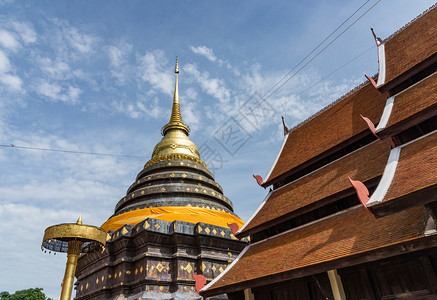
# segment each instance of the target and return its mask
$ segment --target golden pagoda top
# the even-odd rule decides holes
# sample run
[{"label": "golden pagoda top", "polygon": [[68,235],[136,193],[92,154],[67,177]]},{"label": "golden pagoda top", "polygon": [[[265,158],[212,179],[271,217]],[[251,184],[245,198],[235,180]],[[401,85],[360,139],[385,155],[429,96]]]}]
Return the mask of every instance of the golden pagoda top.
[{"label": "golden pagoda top", "polygon": [[180,158],[192,160],[206,166],[200,159],[200,155],[197,147],[188,137],[190,130],[188,126],[184,124],[181,116],[180,107],[178,87],[178,76],[179,72],[178,61],[176,57],[175,72],[175,86],[172,110],[169,122],[162,128],[162,132],[163,138],[155,147],[153,151],[151,160],[145,165],[147,166],[158,161],[169,159],[180,159]]},{"label": "golden pagoda top", "polygon": [[169,122],[162,129],[162,134],[165,136],[168,131],[172,129],[179,129],[183,131],[184,131],[187,136],[189,135],[189,127],[183,123],[182,116],[181,116],[179,100],[178,85],[178,77],[179,71],[178,64],[178,60],[176,57],[175,72],[176,76],[175,81],[175,86],[173,104],[171,116]]}]

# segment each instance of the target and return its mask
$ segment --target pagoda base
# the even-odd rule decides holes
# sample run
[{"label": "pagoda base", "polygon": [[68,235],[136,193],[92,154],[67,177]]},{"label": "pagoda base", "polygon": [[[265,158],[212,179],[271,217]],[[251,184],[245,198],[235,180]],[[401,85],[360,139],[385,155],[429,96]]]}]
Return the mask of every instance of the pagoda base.
[{"label": "pagoda base", "polygon": [[[76,275],[76,300],[101,299],[202,299],[196,292],[193,274],[203,274],[209,282],[221,273],[238,255],[246,245],[246,240],[239,241],[232,234],[230,229],[203,223],[196,224],[178,221],[171,222],[149,218],[135,225],[126,225],[116,231],[110,231],[104,252],[92,252],[79,257]],[[227,299],[226,295],[214,297],[213,299]]]}]

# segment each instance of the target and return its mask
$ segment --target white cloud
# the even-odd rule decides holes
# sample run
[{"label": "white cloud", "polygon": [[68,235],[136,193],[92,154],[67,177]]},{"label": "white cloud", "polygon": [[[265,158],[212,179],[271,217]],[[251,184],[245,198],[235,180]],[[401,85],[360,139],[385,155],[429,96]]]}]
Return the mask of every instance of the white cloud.
[{"label": "white cloud", "polygon": [[233,72],[235,76],[240,76],[240,72],[237,68],[232,66],[227,60],[219,59],[214,53],[212,49],[207,47],[208,46],[197,46],[199,47],[190,46],[191,51],[196,54],[206,57],[209,61],[217,63],[218,65],[226,67],[229,70]]},{"label": "white cloud", "polygon": [[59,85],[55,84],[51,84],[47,82],[42,82],[37,88],[37,92],[42,95],[54,99],[52,100],[57,100],[59,99],[59,95],[61,91],[61,87]]},{"label": "white cloud", "polygon": [[63,61],[61,61],[53,62],[50,58],[46,57],[47,58],[42,58],[38,59],[38,61],[40,65],[41,70],[51,77],[57,79],[57,80],[62,79],[68,79],[71,77],[70,74],[70,68],[68,64]]},{"label": "white cloud", "polygon": [[0,75],[0,82],[1,82],[5,85],[11,90],[16,91],[21,91],[22,89],[22,85],[23,83],[21,79],[17,76],[9,74],[2,74],[4,75]]},{"label": "white cloud", "polygon": [[136,102],[136,103],[138,110],[142,111],[143,112],[148,116],[153,118],[156,119],[160,117],[163,111],[159,104],[159,102],[158,98],[154,98],[153,103],[152,101],[151,105],[147,106],[143,103],[139,101]]},{"label": "white cloud", "polygon": [[108,49],[108,55],[110,59],[111,64],[116,67],[118,67],[120,66],[124,56],[124,52],[120,49],[114,46],[109,46]]},{"label": "white cloud", "polygon": [[148,100],[142,99],[133,103],[126,103],[126,101],[112,101],[112,108],[119,112],[124,114],[134,119],[137,119],[145,115],[154,119],[160,118],[162,115],[164,110],[161,108],[159,99],[156,96],[152,101]]},{"label": "white cloud", "polygon": [[145,55],[139,58],[140,65],[140,69],[142,76],[142,80],[152,85],[152,89],[157,90],[165,94],[170,95],[172,94],[172,85],[174,80],[169,67],[167,67],[168,62],[165,56],[163,51],[159,50],[155,50],[147,53]]},{"label": "white cloud", "polygon": [[69,86],[68,89],[68,99],[74,102],[76,102],[79,97],[80,93],[81,95],[81,90],[79,88],[71,86]]},{"label": "white cloud", "polygon": [[124,42],[120,42],[119,46],[109,46],[108,49],[108,55],[110,59],[111,64],[116,67],[119,67],[126,62],[126,59],[129,54],[132,50],[132,45],[128,43]]},{"label": "white cloud", "polygon": [[229,102],[230,98],[230,90],[226,86],[225,81],[215,78],[211,78],[208,72],[203,72],[203,73],[198,70],[196,65],[192,64],[186,64],[183,69],[187,74],[191,75],[194,79],[200,86],[203,91],[208,94],[218,99],[220,102],[225,103]]},{"label": "white cloud", "polygon": [[34,30],[32,26],[32,25],[24,23],[18,22],[12,22],[13,27],[20,36],[23,42],[27,44],[28,43],[35,43],[37,40],[37,35]]},{"label": "white cloud", "polygon": [[74,49],[84,54],[92,52],[95,44],[96,40],[93,36],[82,33],[79,32],[77,28],[73,27],[69,27],[71,28],[66,28],[64,31],[64,37]]},{"label": "white cloud", "polygon": [[196,90],[194,88],[190,87],[188,88],[184,91],[183,90],[183,94],[187,99],[198,100],[198,94]]},{"label": "white cloud", "polygon": [[10,67],[10,62],[8,58],[2,50],[0,50],[0,73],[5,73],[9,71]]},{"label": "white cloud", "polygon": [[120,42],[119,46],[111,46],[107,47],[108,56],[112,67],[111,74],[113,76],[122,84],[129,80],[132,76],[131,71],[132,67],[128,63],[127,59],[132,50],[132,45],[128,43],[124,42]]},{"label": "white cloud", "polygon": [[182,106],[182,115],[184,123],[189,125],[192,131],[196,132],[200,127],[201,123],[201,118],[200,116],[196,114],[196,110],[198,113],[198,111],[193,103],[186,103],[186,104]]},{"label": "white cloud", "polygon": [[0,45],[3,46],[3,47],[13,51],[17,50],[20,45],[20,44],[16,39],[14,36],[14,34],[8,31],[4,30],[0,30]]},{"label": "white cloud", "polygon": [[16,75],[11,74],[7,74],[7,72],[9,72],[11,68],[10,62],[8,58],[5,53],[1,50],[0,51],[0,83],[1,83],[6,86],[9,90],[14,91],[22,91],[22,85],[23,83],[20,77]]},{"label": "white cloud", "polygon": [[213,62],[215,62],[217,59],[218,58],[214,55],[213,50],[205,46],[197,46],[199,47],[190,46],[190,50],[191,49],[193,53],[201,55],[205,57],[209,60]]},{"label": "white cloud", "polygon": [[59,84],[55,83],[49,83],[44,81],[36,87],[36,92],[53,100],[67,102],[76,103],[81,92],[79,88],[71,86],[65,87],[67,88],[62,88]]}]

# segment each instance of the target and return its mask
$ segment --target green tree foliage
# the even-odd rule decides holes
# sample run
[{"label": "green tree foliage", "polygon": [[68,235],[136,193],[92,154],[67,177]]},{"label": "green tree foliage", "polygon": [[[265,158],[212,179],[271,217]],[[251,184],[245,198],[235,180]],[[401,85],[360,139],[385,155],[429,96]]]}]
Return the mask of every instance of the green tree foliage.
[{"label": "green tree foliage", "polygon": [[17,291],[13,294],[9,294],[8,292],[0,292],[0,300],[52,300],[51,298],[47,298],[43,292],[42,293],[43,288],[31,288],[29,289]]}]

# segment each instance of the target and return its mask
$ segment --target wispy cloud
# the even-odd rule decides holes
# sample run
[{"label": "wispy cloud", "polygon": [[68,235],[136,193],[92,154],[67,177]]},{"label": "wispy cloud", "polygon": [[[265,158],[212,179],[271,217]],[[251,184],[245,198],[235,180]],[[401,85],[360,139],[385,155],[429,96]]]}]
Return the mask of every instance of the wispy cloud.
[{"label": "wispy cloud", "polygon": [[12,51],[16,51],[19,48],[20,44],[17,40],[15,36],[12,32],[4,30],[0,30],[0,45],[5,48]]},{"label": "wispy cloud", "polygon": [[68,21],[55,18],[46,20],[47,29],[44,33],[44,45],[46,49],[45,53],[52,58],[53,61],[57,61],[61,60],[67,63],[79,61],[83,59],[88,58],[96,52],[100,45],[100,40],[92,31],[80,28],[70,25]]},{"label": "wispy cloud", "polygon": [[193,47],[195,46],[190,46],[191,51],[196,54],[206,57],[209,61],[214,62],[221,66],[223,66],[230,70],[234,73],[234,75],[238,76],[240,75],[240,71],[229,63],[227,60],[221,59],[216,56],[211,48],[209,48],[206,46],[201,46]]},{"label": "wispy cloud", "polygon": [[226,83],[222,80],[217,78],[212,78],[208,72],[200,72],[195,64],[187,64],[182,68],[187,74],[192,76],[194,80],[198,83],[203,91],[219,100],[220,102],[225,103],[229,102],[230,98],[230,90],[226,87]]},{"label": "wispy cloud", "polygon": [[37,92],[42,95],[50,98],[54,100],[61,100],[59,99],[59,95],[61,92],[61,88],[59,85],[55,84],[51,84],[47,82],[42,82],[37,88]]},{"label": "wispy cloud", "polygon": [[22,41],[27,44],[30,43],[35,43],[37,40],[37,35],[32,25],[31,24],[13,21],[11,24],[12,24],[12,26],[19,35],[20,36]]},{"label": "wispy cloud", "polygon": [[164,110],[161,106],[161,104],[158,98],[154,97],[153,101],[148,101],[148,105],[141,101],[136,101],[136,105],[139,111],[143,112],[146,116],[156,119],[160,117],[162,117]]},{"label": "wispy cloud", "polygon": [[84,54],[91,53],[94,49],[94,45],[96,41],[96,38],[88,34],[82,33],[75,27],[71,27],[69,28],[65,28],[64,31],[64,36],[71,46],[75,49]]},{"label": "wispy cloud", "polygon": [[11,69],[11,65],[9,59],[6,55],[1,49],[0,51],[0,83],[5,86],[6,86],[9,91],[16,92],[23,92],[22,87],[23,83],[22,79],[18,76],[14,74],[10,74]]},{"label": "wispy cloud", "polygon": [[138,119],[145,116],[155,119],[162,117],[165,110],[161,107],[161,103],[157,97],[154,97],[151,101],[150,99],[146,99],[140,96],[139,100],[133,103],[129,103],[125,101],[113,101],[111,105],[112,109],[116,111],[124,114],[134,119]]},{"label": "wispy cloud", "polygon": [[57,61],[55,62],[51,59],[47,57],[43,57],[45,58],[39,58],[38,60],[41,70],[51,78],[58,80],[65,79],[70,79],[71,77],[71,72],[70,67],[66,62],[62,61]]},{"label": "wispy cloud", "polygon": [[119,83],[123,84],[129,80],[133,75],[131,71],[133,68],[128,62],[128,57],[132,50],[133,46],[129,43],[121,41],[117,46],[111,45],[106,48],[112,69],[110,74],[117,79]]},{"label": "wispy cloud", "polygon": [[9,71],[11,66],[10,67],[10,62],[8,58],[5,53],[1,50],[0,51],[0,73],[5,73]]},{"label": "wispy cloud", "polygon": [[139,68],[142,75],[142,80],[148,83],[152,86],[152,90],[157,90],[162,93],[169,95],[173,94],[172,93],[172,86],[173,80],[172,74],[168,71],[169,69],[168,61],[163,51],[159,50],[155,50],[147,53],[145,55],[138,58],[139,62]]},{"label": "wispy cloud", "polygon": [[15,91],[21,91],[22,89],[22,85],[23,83],[20,77],[14,75],[8,74],[1,74],[0,77],[0,82],[7,86],[10,90]]},{"label": "wispy cloud", "polygon": [[36,92],[41,95],[49,98],[52,100],[58,101],[69,102],[73,104],[77,102],[81,92],[80,88],[74,87],[70,85],[63,88],[59,84],[55,83],[51,83],[43,81],[36,86]]},{"label": "wispy cloud", "polygon": [[108,54],[110,61],[111,65],[118,68],[119,67],[123,65],[126,61],[127,56],[131,53],[132,49],[133,46],[129,43],[124,42],[120,42],[119,46],[114,46],[114,45],[107,47]]},{"label": "wispy cloud", "polygon": [[191,49],[193,53],[201,55],[205,57],[209,60],[213,62],[217,61],[217,57],[214,55],[213,50],[205,46],[197,46],[199,47],[190,46],[190,50]]}]

